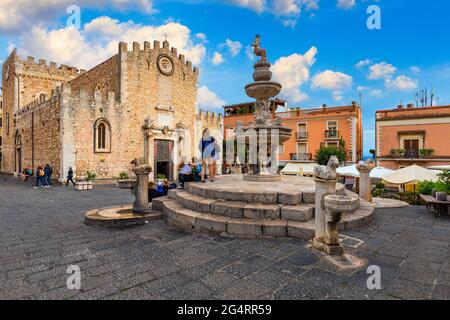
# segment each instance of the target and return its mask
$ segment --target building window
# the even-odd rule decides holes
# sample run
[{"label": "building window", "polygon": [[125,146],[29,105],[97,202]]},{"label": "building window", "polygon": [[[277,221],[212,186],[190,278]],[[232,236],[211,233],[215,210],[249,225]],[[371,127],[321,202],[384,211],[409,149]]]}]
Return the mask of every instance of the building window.
[{"label": "building window", "polygon": [[106,119],[102,118],[103,119],[99,119],[95,122],[94,129],[94,151],[97,152],[110,152],[111,150],[111,127],[109,123]]},{"label": "building window", "polygon": [[338,145],[338,142],[328,142],[326,143],[327,147],[336,147],[337,149]]},{"label": "building window", "polygon": [[0,128],[2,128],[2,118],[0,118]]},{"label": "building window", "polygon": [[9,114],[7,111],[6,116],[6,134],[9,135]]},{"label": "building window", "polygon": [[0,148],[2,145],[2,136],[0,136]]}]

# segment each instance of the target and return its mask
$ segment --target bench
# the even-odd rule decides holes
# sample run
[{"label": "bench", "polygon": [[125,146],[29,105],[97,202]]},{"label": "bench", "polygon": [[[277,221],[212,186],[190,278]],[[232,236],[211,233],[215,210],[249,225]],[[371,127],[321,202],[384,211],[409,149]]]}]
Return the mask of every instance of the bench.
[{"label": "bench", "polygon": [[438,216],[449,217],[449,210],[450,202],[446,201],[440,201],[435,198],[435,197],[427,195],[420,195],[420,198],[425,202],[428,213],[429,212],[435,216]]}]

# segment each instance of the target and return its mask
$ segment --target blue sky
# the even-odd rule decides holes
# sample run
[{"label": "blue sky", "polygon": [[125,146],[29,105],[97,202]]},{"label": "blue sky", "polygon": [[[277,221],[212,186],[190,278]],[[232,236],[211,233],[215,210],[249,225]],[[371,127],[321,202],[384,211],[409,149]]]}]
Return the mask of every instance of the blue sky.
[{"label": "blue sky", "polygon": [[[251,81],[252,61],[247,50],[256,33],[261,34],[263,47],[267,49],[269,59],[273,65],[274,78],[285,86],[280,96],[287,99],[292,107],[311,108],[326,104],[331,106],[349,104],[362,93],[365,143],[365,153],[374,146],[374,110],[392,108],[398,104],[413,102],[417,91],[433,86],[440,104],[450,104],[450,28],[447,17],[450,12],[450,2],[443,0],[424,1],[390,0],[157,0],[127,0],[93,1],[46,0],[33,2],[29,0],[1,1],[0,10],[9,14],[0,16],[0,61],[4,60],[13,47],[17,47],[22,56],[30,55],[83,68],[89,68],[115,53],[118,41],[163,40],[166,33],[170,42],[189,57],[201,70],[199,102],[201,108],[219,110],[223,103],[231,104],[249,100],[245,95],[244,86]],[[366,11],[370,5],[377,5],[381,11],[381,30],[368,30],[366,23],[369,16]],[[71,3],[80,6],[81,20],[80,30],[66,25],[69,15],[66,10]]]}]

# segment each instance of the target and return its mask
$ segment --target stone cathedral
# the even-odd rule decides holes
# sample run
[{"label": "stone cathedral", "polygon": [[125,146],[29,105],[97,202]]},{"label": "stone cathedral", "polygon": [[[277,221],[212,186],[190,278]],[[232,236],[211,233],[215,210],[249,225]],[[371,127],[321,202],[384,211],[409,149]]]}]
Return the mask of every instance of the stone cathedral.
[{"label": "stone cathedral", "polygon": [[162,174],[169,179],[176,179],[177,165],[182,161],[189,161],[193,157],[200,157],[199,142],[206,127],[222,146],[223,115],[207,112],[197,111],[196,101],[199,70],[166,41],[162,43],[155,41],[152,48],[149,42],[145,42],[143,49],[136,41],[130,49],[126,43],[119,43],[117,54],[87,71],[51,62],[48,66],[45,60],[35,61],[32,56],[23,61],[14,50],[3,65],[3,139],[4,145],[2,170],[11,173],[19,173],[25,168],[35,169],[39,165],[51,164],[60,180],[64,180],[69,167],[73,168],[77,177],[82,178],[89,172],[94,172],[99,180],[115,178],[122,172],[131,172],[131,160],[144,158],[144,137],[142,128],[144,124],[150,125],[148,158],[153,170],[150,179]]}]

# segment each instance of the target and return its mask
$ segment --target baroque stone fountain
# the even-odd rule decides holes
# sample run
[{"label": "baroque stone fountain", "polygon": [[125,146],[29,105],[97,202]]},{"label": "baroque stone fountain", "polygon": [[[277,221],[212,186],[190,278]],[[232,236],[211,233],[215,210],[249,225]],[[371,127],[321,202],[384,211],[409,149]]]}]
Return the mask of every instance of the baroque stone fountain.
[{"label": "baroque stone fountain", "polygon": [[253,46],[255,55],[262,58],[255,63],[253,75],[254,82],[245,86],[246,94],[250,97],[256,99],[255,105],[256,117],[256,122],[244,128],[241,124],[237,124],[236,133],[238,140],[248,138],[250,152],[256,153],[253,158],[255,161],[249,160],[251,167],[250,173],[244,176],[244,180],[266,182],[277,181],[281,181],[281,176],[277,173],[278,169],[276,154],[277,147],[281,145],[291,137],[292,129],[282,126],[280,119],[272,116],[270,99],[278,95],[282,88],[280,83],[272,81],[272,73],[270,70],[271,65],[266,56],[266,50],[260,47],[260,36],[256,34],[256,38]]}]

